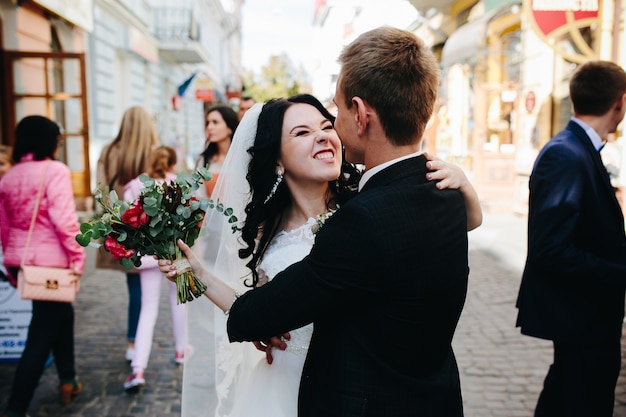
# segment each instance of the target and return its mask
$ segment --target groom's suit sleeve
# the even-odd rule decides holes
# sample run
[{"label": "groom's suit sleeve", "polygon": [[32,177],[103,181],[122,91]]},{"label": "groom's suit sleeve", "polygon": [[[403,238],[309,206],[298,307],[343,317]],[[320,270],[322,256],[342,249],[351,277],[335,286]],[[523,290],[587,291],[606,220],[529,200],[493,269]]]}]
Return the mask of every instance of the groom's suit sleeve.
[{"label": "groom's suit sleeve", "polygon": [[379,230],[381,225],[377,228],[369,210],[361,205],[347,204],[331,217],[318,233],[315,244],[310,254],[301,261],[292,265],[275,277],[272,281],[241,296],[232,306],[228,321],[228,333],[231,341],[243,341],[260,340],[301,327],[326,314],[332,314],[350,304],[355,297],[369,294],[373,297],[382,288],[372,277],[376,275],[362,272],[380,270],[379,258],[370,254],[379,253],[378,245],[384,245],[385,241]]}]

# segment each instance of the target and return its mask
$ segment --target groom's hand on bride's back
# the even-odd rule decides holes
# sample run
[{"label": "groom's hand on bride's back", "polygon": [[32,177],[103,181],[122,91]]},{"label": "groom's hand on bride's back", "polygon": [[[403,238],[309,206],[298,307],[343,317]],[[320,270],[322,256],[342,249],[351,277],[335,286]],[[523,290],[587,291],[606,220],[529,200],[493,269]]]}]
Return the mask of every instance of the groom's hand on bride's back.
[{"label": "groom's hand on bride's back", "polygon": [[272,347],[277,348],[284,351],[287,347],[286,341],[290,339],[290,335],[288,332],[279,337],[273,337],[269,340],[259,341],[253,342],[254,346],[260,351],[265,352],[266,356],[267,363],[271,365],[273,361],[272,351]]}]

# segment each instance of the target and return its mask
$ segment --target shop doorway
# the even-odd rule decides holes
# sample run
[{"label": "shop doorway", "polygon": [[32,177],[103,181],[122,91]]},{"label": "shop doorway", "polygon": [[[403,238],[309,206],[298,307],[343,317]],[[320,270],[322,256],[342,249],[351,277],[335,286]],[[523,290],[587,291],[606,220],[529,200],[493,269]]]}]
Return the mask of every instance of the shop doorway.
[{"label": "shop doorway", "polygon": [[4,110],[5,136],[2,141],[12,146],[14,139],[13,127],[25,116],[37,114],[45,116],[59,123],[62,128],[62,135],[57,159],[65,163],[71,170],[74,195],[79,198],[91,196],[90,186],[88,144],[89,146],[85,66],[85,57],[83,53],[4,51],[2,68],[5,82],[3,87],[5,92],[1,106]]}]

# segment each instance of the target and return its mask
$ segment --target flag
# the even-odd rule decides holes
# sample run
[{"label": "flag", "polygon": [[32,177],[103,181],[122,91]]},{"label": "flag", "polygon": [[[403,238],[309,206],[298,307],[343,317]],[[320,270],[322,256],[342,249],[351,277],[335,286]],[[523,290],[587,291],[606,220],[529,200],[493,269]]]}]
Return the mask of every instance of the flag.
[{"label": "flag", "polygon": [[178,95],[182,97],[183,97],[187,89],[197,73],[195,71],[193,74],[180,85],[178,87]]}]

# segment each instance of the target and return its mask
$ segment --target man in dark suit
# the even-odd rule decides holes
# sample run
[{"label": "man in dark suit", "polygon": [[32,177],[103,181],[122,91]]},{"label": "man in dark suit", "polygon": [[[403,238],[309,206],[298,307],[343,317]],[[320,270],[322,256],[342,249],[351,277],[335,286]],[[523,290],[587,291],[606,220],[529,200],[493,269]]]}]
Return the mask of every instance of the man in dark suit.
[{"label": "man in dark suit", "polygon": [[279,274],[270,282],[238,298],[229,310],[228,331],[231,341],[262,340],[314,322],[314,332],[302,376],[299,397],[299,416],[458,417],[463,415],[459,376],[451,342],[465,300],[468,274],[466,208],[458,190],[438,190],[433,182],[427,181],[426,158],[419,153],[422,134],[433,109],[438,87],[438,67],[435,59],[427,47],[410,32],[384,26],[361,35],[343,51],[339,60],[342,65],[334,101],[339,109],[335,127],[346,149],[346,158],[352,162],[363,163],[367,168],[359,186],[359,194],[338,210],[319,231],[310,255]]},{"label": "man in dark suit", "polygon": [[620,369],[620,339],[623,322],[626,275],[626,241],[622,211],[599,153],[608,135],[614,132],[624,116],[626,91],[626,74],[622,68],[612,62],[594,61],[580,66],[570,80],[570,99],[573,106],[574,116],[567,126],[546,144],[537,158],[531,175],[528,224],[528,255],[517,302],[519,311],[517,323],[523,334],[554,341],[554,363],[549,368],[534,416],[577,416],[612,417],[615,386]]}]

